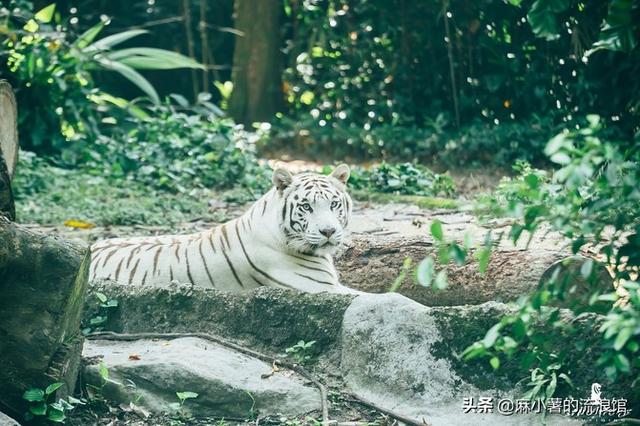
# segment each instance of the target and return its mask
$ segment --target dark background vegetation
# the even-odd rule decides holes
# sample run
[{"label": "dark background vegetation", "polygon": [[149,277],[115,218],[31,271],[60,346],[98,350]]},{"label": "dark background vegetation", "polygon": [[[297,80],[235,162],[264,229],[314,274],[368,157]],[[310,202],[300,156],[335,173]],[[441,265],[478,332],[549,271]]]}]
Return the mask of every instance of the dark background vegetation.
[{"label": "dark background vegetation", "polygon": [[[241,9],[235,27],[233,0],[198,1],[58,0],[61,28],[72,37],[109,18],[103,36],[139,27],[151,31],[122,45],[160,47],[179,52],[201,61],[208,69],[143,71],[162,97],[176,93],[195,103],[199,93],[211,93],[214,104],[226,103],[223,95],[214,83],[234,82],[235,89],[228,105],[233,117],[249,129],[254,121],[268,121],[274,126],[269,150],[286,149],[300,154],[323,155],[328,151],[355,159],[403,159],[455,165],[507,165],[519,157],[537,163],[545,162],[541,149],[550,136],[562,128],[584,125],[585,114],[600,114],[614,137],[629,140],[638,128],[638,102],[640,66],[638,49],[601,50],[586,56],[600,36],[600,27],[608,12],[609,2],[581,1],[537,2],[546,14],[538,25],[557,32],[540,38],[527,18],[534,1],[440,1],[302,0],[246,2],[246,11]],[[33,123],[24,121],[23,148],[43,154],[56,154],[69,145],[47,131],[33,136]],[[111,72],[93,72],[95,86],[108,93],[131,100],[142,94],[135,86]],[[23,87],[6,70],[2,73],[18,87],[22,108],[43,100],[47,94]],[[236,71],[233,75],[234,48],[238,42]],[[249,68],[239,62],[253,54]],[[36,1],[36,11],[50,2]]]},{"label": "dark background vegetation", "polygon": [[[438,272],[435,259],[426,259],[415,270],[418,284],[440,288],[447,285],[445,263],[463,264],[473,255],[483,270],[490,266],[491,249],[502,237],[516,241],[542,228],[557,231],[569,240],[571,253],[589,256],[579,271],[585,280],[594,276],[594,257],[606,265],[618,285],[618,291],[604,294],[595,285],[575,305],[566,305],[567,284],[550,281],[519,302],[518,311],[491,328],[484,339],[465,349],[464,358],[486,357],[495,370],[506,360],[519,360],[532,399],[571,393],[572,356],[594,343],[571,337],[572,328],[557,308],[562,305],[576,314],[597,314],[602,321],[599,337],[600,359],[589,360],[613,382],[630,375],[636,379],[630,392],[635,412],[640,408],[640,285],[637,277],[640,266],[640,47],[640,0],[432,0],[59,0],[52,10],[48,1],[0,0],[0,77],[11,81],[18,99],[21,158],[13,183],[19,220],[58,224],[69,218],[79,219],[80,226],[136,224],[171,225],[210,214],[205,202],[214,195],[241,202],[253,201],[270,186],[270,173],[264,158],[304,158],[328,165],[342,160],[370,167],[354,166],[350,182],[352,193],[422,197],[455,197],[456,186],[445,170],[514,170],[514,176],[503,179],[494,192],[476,200],[479,211],[490,218],[510,216],[509,233],[489,234],[482,248],[447,240],[437,219],[428,227],[438,247]],[[534,321],[547,321],[552,334],[535,332]],[[459,201],[447,199],[437,207],[457,207]]]}]

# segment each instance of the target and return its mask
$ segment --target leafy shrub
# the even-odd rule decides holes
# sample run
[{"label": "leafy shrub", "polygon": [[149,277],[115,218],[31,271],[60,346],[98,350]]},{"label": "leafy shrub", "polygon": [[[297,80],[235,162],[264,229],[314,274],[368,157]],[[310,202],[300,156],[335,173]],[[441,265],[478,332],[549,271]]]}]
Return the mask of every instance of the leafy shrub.
[{"label": "leafy shrub", "polygon": [[[640,263],[640,217],[638,206],[640,199],[640,153],[637,138],[632,144],[606,141],[601,138],[602,124],[598,116],[587,116],[589,126],[576,130],[566,130],[549,140],[545,150],[551,161],[561,167],[550,176],[524,165],[519,165],[521,175],[514,179],[503,181],[495,197],[489,201],[490,208],[482,211],[511,217],[514,221],[507,236],[516,244],[524,235],[531,235],[545,226],[557,231],[569,240],[572,253],[577,254],[586,249],[603,262],[618,284],[618,290],[603,294],[593,258],[585,259],[579,273],[589,284],[587,290],[565,285],[555,273],[532,294],[521,299],[517,313],[505,317],[488,331],[484,339],[473,344],[462,354],[466,360],[486,356],[494,368],[499,368],[502,360],[517,359],[531,378],[528,397],[546,399],[552,397],[560,385],[571,387],[581,377],[571,377],[570,370],[576,356],[587,347],[600,355],[592,369],[604,371],[611,383],[629,376],[634,384],[631,390],[637,396],[640,376],[640,285],[637,273]],[[584,313],[603,314],[598,336],[580,336],[571,324],[561,319],[560,305],[569,310],[576,316]],[[427,259],[418,269],[419,282],[429,286],[433,278],[433,259]],[[476,252],[481,257],[480,270],[486,269],[492,244],[496,243],[495,237],[488,233],[485,246]],[[456,261],[464,262],[469,251],[467,247],[458,247]],[[431,232],[438,241],[444,241],[441,230],[434,222]],[[573,301],[566,296],[577,291],[587,291]],[[593,338],[601,343],[594,348]],[[625,146],[632,146],[630,150],[623,151]],[[592,358],[582,358],[582,364]]]},{"label": "leafy shrub", "polygon": [[54,153],[64,148],[69,141],[76,141],[86,137],[93,139],[103,133],[103,127],[116,123],[118,118],[127,110],[134,114],[141,113],[136,107],[124,99],[113,96],[98,88],[93,78],[95,71],[113,71],[130,81],[156,103],[160,101],[155,89],[136,69],[153,69],[196,68],[200,66],[196,61],[171,51],[147,48],[131,48],[115,50],[115,46],[147,32],[140,29],[125,31],[95,40],[109,22],[100,22],[79,36],[64,25],[54,3],[33,14],[30,2],[12,0],[7,8],[0,8],[0,18],[4,24],[1,29],[7,36],[0,44],[0,71],[6,71],[17,92],[19,111],[19,125],[23,148],[43,153]]},{"label": "leafy shrub", "polygon": [[434,196],[439,195],[452,196],[456,191],[455,184],[447,174],[438,174],[423,166],[411,163],[392,165],[384,162],[369,169],[358,167],[353,169],[349,180],[351,188],[370,191],[412,195]]},{"label": "leafy shrub", "polygon": [[98,138],[94,147],[89,147],[90,154],[94,158],[87,163],[97,170],[106,165],[105,173],[113,177],[123,177],[154,188],[182,193],[194,188],[225,189],[239,186],[259,193],[270,186],[270,174],[266,166],[260,165],[255,154],[256,147],[267,133],[259,128],[257,132],[246,131],[231,120],[195,111],[191,108],[180,108],[168,103],[149,107],[149,116],[141,121],[131,121],[131,129]]},{"label": "leafy shrub", "polygon": [[207,199],[213,195],[207,190],[193,190],[186,193],[176,194],[156,190],[138,182],[112,178],[109,174],[86,168],[71,170],[55,167],[43,159],[25,151],[20,151],[20,159],[12,185],[16,199],[17,217],[20,222],[35,222],[45,224],[61,224],[68,220],[73,219],[97,225],[129,225],[134,224],[157,225],[174,225],[198,217],[208,217]]},{"label": "leafy shrub", "polygon": [[56,403],[53,399],[57,390],[65,384],[58,382],[51,384],[44,389],[36,388],[32,388],[25,391],[22,398],[28,403],[29,408],[25,415],[25,420],[29,421],[36,419],[45,419],[53,423],[64,423],[66,419],[66,412],[73,410],[77,404],[85,405],[83,401],[69,396],[66,400],[61,398]]},{"label": "leafy shrub", "polygon": [[517,160],[525,160],[537,165],[548,165],[548,160],[542,153],[545,143],[559,130],[548,117],[532,117],[526,120],[510,121],[497,125],[476,120],[458,130],[453,129],[445,115],[441,114],[430,120],[426,120],[424,125],[375,125],[367,130],[353,123],[342,122],[329,126],[319,126],[314,120],[281,118],[274,127],[273,134],[289,147],[292,143],[305,151],[318,154],[329,151],[341,156],[352,156],[360,158],[383,158],[399,161],[412,161],[416,159],[431,164],[443,164],[447,166],[470,166],[477,167],[489,165],[502,166],[510,165]]}]

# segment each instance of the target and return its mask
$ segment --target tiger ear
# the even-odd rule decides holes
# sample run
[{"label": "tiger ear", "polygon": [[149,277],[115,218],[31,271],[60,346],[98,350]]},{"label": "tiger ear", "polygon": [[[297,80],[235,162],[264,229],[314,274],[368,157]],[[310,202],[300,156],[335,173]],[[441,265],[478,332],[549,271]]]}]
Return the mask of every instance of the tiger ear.
[{"label": "tiger ear", "polygon": [[272,181],[274,185],[278,190],[282,190],[289,186],[292,182],[293,177],[289,171],[283,168],[278,168],[273,171]]},{"label": "tiger ear", "polygon": [[341,183],[346,184],[350,176],[350,170],[349,166],[345,164],[341,164],[332,172],[330,176],[336,179],[341,182]]}]

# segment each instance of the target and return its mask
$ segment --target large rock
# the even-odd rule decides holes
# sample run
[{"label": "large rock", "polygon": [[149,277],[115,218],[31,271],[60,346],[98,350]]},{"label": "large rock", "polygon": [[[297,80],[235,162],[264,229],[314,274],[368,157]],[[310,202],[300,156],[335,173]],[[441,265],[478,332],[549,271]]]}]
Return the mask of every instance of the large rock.
[{"label": "large rock", "polygon": [[187,401],[181,409],[195,416],[210,416],[248,418],[255,414],[299,416],[321,408],[320,394],[316,388],[305,386],[302,380],[284,369],[272,374],[272,366],[264,362],[202,339],[194,338],[180,338],[173,340],[141,340],[129,342],[109,341],[87,341],[82,355],[91,358],[100,356],[109,373],[109,379],[105,385],[99,373],[100,366],[95,364],[86,367],[85,376],[88,383],[101,388],[103,396],[120,403],[134,402],[156,413],[174,411],[170,404],[178,402],[176,392],[190,391],[198,393],[198,397]]},{"label": "large rock", "polygon": [[12,418],[1,412],[0,413],[0,426],[20,426],[19,423]]},{"label": "large rock", "polygon": [[25,389],[32,387],[43,388],[52,383],[62,381],[67,385],[60,389],[59,395],[74,391],[79,364],[82,340],[79,327],[86,290],[89,261],[89,248],[31,231],[0,217],[0,354],[0,380],[2,387],[0,394],[0,403],[14,413],[22,413],[24,408],[21,396]]},{"label": "large rock", "polygon": [[[317,342],[314,349],[321,348],[325,351],[334,347],[339,338],[343,314],[354,296],[341,294],[311,294],[272,288],[261,288],[247,294],[227,293],[212,289],[181,285],[158,288],[125,286],[112,282],[104,281],[91,286],[90,292],[101,292],[118,301],[119,307],[109,318],[107,329],[119,332],[132,333],[153,331],[158,332],[202,332],[211,333],[256,347],[272,348],[280,352],[301,340]],[[87,322],[95,313],[95,297],[89,296],[87,300],[86,318]]]},{"label": "large rock", "polygon": [[[400,295],[366,295],[357,297],[345,313],[342,331],[342,360],[341,367],[346,384],[354,394],[374,402],[380,406],[421,422],[435,426],[444,425],[529,425],[537,423],[537,414],[520,414],[509,417],[496,413],[463,413],[463,397],[485,397],[517,399],[519,389],[512,383],[506,384],[501,374],[478,373],[471,377],[459,374],[455,367],[456,353],[442,348],[448,344],[444,339],[434,310],[420,305]],[[547,424],[581,424],[570,419],[555,416],[548,418]],[[504,314],[508,312],[504,305],[494,304],[481,309]],[[471,310],[479,311],[475,306]]]},{"label": "large rock", "polygon": [[[315,359],[314,372],[337,387],[346,385],[347,390],[389,409],[421,421],[422,416],[433,425],[498,424],[533,424],[538,418],[519,414],[508,417],[495,414],[464,414],[462,410],[463,397],[518,397],[518,384],[524,373],[516,360],[503,362],[497,372],[492,369],[486,359],[465,362],[458,356],[466,347],[485,336],[487,330],[513,309],[503,303],[489,302],[483,304],[448,307],[426,307],[398,294],[360,295],[307,294],[277,289],[262,289],[246,294],[225,294],[214,290],[182,286],[162,288],[138,288],[105,283],[93,287],[121,303],[109,322],[109,328],[123,332],[199,332],[212,333],[267,353],[278,354],[299,340],[318,340],[313,347]],[[601,316],[591,314],[573,318],[564,310],[562,319],[570,322],[577,332],[558,339],[565,353],[569,354],[565,363],[575,385],[570,394],[577,398],[588,398],[592,383],[602,383],[608,397],[627,398],[634,411],[640,402],[640,397],[626,377],[610,384],[596,361],[602,353],[598,329],[602,322]],[[181,389],[163,387],[167,395]],[[559,388],[560,396],[568,396],[567,390]],[[564,418],[553,418],[553,422],[563,424]],[[123,354],[129,355],[130,350],[125,348]],[[176,364],[177,371],[184,368]]]}]

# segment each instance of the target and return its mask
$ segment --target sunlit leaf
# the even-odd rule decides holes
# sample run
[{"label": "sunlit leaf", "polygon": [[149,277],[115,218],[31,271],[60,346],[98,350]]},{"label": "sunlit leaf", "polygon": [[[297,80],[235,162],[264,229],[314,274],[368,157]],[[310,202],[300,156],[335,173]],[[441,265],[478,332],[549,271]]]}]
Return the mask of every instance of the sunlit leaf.
[{"label": "sunlit leaf", "polygon": [[53,3],[38,11],[34,16],[34,18],[38,21],[43,23],[47,23],[51,22],[52,19],[55,11],[56,5],[57,4]]}]

